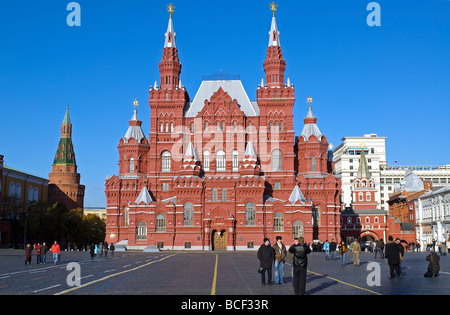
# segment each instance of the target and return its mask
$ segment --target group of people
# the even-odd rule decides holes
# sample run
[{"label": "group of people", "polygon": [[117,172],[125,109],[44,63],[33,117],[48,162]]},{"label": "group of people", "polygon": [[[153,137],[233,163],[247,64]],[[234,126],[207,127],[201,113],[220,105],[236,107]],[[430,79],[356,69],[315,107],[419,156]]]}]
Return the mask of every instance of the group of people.
[{"label": "group of people", "polygon": [[40,243],[34,244],[32,247],[31,244],[27,244],[25,248],[25,266],[27,263],[31,265],[32,255],[34,249],[35,251],[37,262],[37,264],[46,264],[46,257],[49,250],[53,253],[53,260],[54,264],[58,264],[56,263],[60,261],[60,253],[61,253],[59,244],[55,240],[54,243],[49,249],[45,242],[42,243],[42,246]]},{"label": "group of people", "polygon": [[107,257],[108,251],[111,251],[111,256],[114,256],[115,247],[113,243],[111,243],[108,247],[108,243],[105,241],[106,242],[101,242],[98,244],[91,244],[90,251],[91,260],[92,259],[94,259],[98,253],[99,257],[103,257],[103,253],[105,253],[105,257]]},{"label": "group of people", "polygon": [[[295,238],[288,251],[282,241],[282,237],[277,235],[276,242],[272,247],[269,239],[265,238],[263,243],[258,250],[257,256],[260,262],[260,266],[258,271],[261,275],[261,279],[262,285],[272,284],[272,266],[274,264],[275,284],[280,285],[284,284],[284,269],[285,259],[289,252],[293,267],[292,272],[294,292],[297,295],[304,295],[306,290],[306,278],[308,261],[307,256],[311,252],[311,248],[305,244],[304,237]],[[268,281],[266,283],[266,273]]]}]

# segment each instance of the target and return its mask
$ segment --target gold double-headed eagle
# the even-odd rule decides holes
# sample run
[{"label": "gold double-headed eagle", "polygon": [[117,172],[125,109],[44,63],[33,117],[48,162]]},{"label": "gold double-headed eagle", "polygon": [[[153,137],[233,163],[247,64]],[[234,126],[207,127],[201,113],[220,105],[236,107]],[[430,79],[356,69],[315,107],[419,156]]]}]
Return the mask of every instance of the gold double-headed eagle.
[{"label": "gold double-headed eagle", "polygon": [[272,2],[270,5],[272,13],[273,11],[273,15],[275,18],[275,13],[277,10],[278,5],[275,4],[275,2]]},{"label": "gold double-headed eagle", "polygon": [[168,9],[169,14],[170,12],[170,18],[172,18],[172,13],[173,15],[174,11],[175,8],[172,4],[171,2],[167,7]]}]

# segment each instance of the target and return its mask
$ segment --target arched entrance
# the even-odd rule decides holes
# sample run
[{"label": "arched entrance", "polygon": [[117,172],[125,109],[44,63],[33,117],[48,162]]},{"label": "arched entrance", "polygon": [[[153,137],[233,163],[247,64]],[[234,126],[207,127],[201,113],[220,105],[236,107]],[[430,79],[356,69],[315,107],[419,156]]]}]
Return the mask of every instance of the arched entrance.
[{"label": "arched entrance", "polygon": [[214,230],[213,229],[212,236],[212,250],[226,250],[227,248],[227,234],[226,230],[220,230],[222,231]]}]

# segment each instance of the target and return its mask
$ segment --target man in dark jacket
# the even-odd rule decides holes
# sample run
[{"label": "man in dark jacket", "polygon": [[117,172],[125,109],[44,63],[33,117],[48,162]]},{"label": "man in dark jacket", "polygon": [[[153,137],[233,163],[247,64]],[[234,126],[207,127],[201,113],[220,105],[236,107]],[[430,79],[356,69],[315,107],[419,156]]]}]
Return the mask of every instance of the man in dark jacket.
[{"label": "man in dark jacket", "polygon": [[388,240],[388,242],[385,247],[385,258],[388,259],[388,263],[390,270],[390,275],[389,279],[394,279],[395,275],[394,270],[397,274],[399,279],[401,279],[402,275],[400,266],[401,260],[404,254],[404,246],[399,243],[393,241],[393,237],[389,235]]},{"label": "man in dark jacket", "polygon": [[262,244],[258,250],[257,256],[260,262],[260,267],[262,268],[261,277],[262,285],[265,285],[265,273],[267,272],[268,277],[268,281],[267,284],[271,284],[272,270],[272,264],[274,260],[274,251],[272,247],[270,245],[270,241],[268,238],[264,238],[264,244]]},{"label": "man in dark jacket", "polygon": [[304,241],[304,237],[299,237],[298,239],[294,239],[294,244],[289,248],[289,252],[293,254],[293,263],[294,269],[293,273],[294,273],[293,283],[294,291],[295,295],[304,295],[306,290],[306,282],[307,268],[308,262],[307,255],[312,251],[309,247],[305,245]]}]

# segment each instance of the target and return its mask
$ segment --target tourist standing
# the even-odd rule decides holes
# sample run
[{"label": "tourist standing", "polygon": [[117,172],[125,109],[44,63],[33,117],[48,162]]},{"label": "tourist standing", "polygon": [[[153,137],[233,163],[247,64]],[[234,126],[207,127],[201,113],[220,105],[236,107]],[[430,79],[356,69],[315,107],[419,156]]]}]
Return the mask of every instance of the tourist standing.
[{"label": "tourist standing", "polygon": [[336,260],[336,251],[337,245],[333,238],[329,246],[330,250],[330,252],[332,260]]},{"label": "tourist standing", "polygon": [[388,259],[388,263],[390,270],[390,275],[389,279],[394,279],[395,277],[395,273],[397,273],[399,279],[403,278],[402,277],[401,268],[400,269],[401,257],[403,256],[404,252],[403,246],[393,241],[393,237],[389,235],[388,239],[388,243],[386,244],[385,253],[385,258]]},{"label": "tourist standing", "polygon": [[41,249],[41,264],[46,264],[46,255],[48,251],[48,248],[45,242],[43,242]]},{"label": "tourist standing", "polygon": [[276,237],[276,242],[273,246],[275,260],[274,262],[275,284],[284,284],[284,268],[285,258],[287,254],[286,246],[282,243],[282,239],[281,235]]},{"label": "tourist standing", "polygon": [[25,266],[28,262],[31,266],[32,249],[33,251],[33,249],[30,244],[27,244],[25,248]]},{"label": "tourist standing", "polygon": [[112,242],[110,246],[111,256],[114,256],[115,247],[113,243]]},{"label": "tourist standing", "polygon": [[261,275],[261,279],[262,285],[266,285],[265,278],[265,274],[267,273],[268,280],[267,284],[271,285],[272,269],[272,264],[274,260],[274,251],[272,247],[270,245],[270,241],[268,238],[264,238],[264,242],[260,247],[257,252],[257,256],[260,262],[260,266],[262,269]]},{"label": "tourist standing", "polygon": [[323,245],[323,248],[326,254],[326,260],[329,260],[330,244],[327,239]]},{"label": "tourist standing", "polygon": [[350,249],[353,255],[353,266],[360,266],[360,259],[361,247],[359,242],[355,239],[351,245],[350,244]]},{"label": "tourist standing", "polygon": [[37,262],[37,264],[40,264],[41,262],[41,247],[40,243],[37,243],[36,247],[35,247]]},{"label": "tourist standing", "polygon": [[344,266],[345,264],[346,255],[347,251],[347,247],[344,241],[340,241],[342,242],[339,245],[339,252],[341,256],[341,265]]},{"label": "tourist standing", "polygon": [[306,291],[306,282],[307,268],[308,262],[307,255],[312,251],[304,242],[304,237],[301,237],[294,239],[294,244],[289,248],[289,252],[293,254],[293,265],[294,269],[293,274],[293,283],[294,291],[295,295],[304,295]]},{"label": "tourist standing", "polygon": [[56,242],[58,241],[54,241],[54,243],[51,248],[50,250],[51,250],[53,254],[53,258],[54,264],[57,264],[58,260],[59,262],[60,249],[60,245]]},{"label": "tourist standing", "polygon": [[380,239],[376,241],[375,254],[375,259],[377,259],[377,254],[380,253],[382,259],[384,259],[384,251],[383,253],[384,247],[384,243],[383,239]]}]

